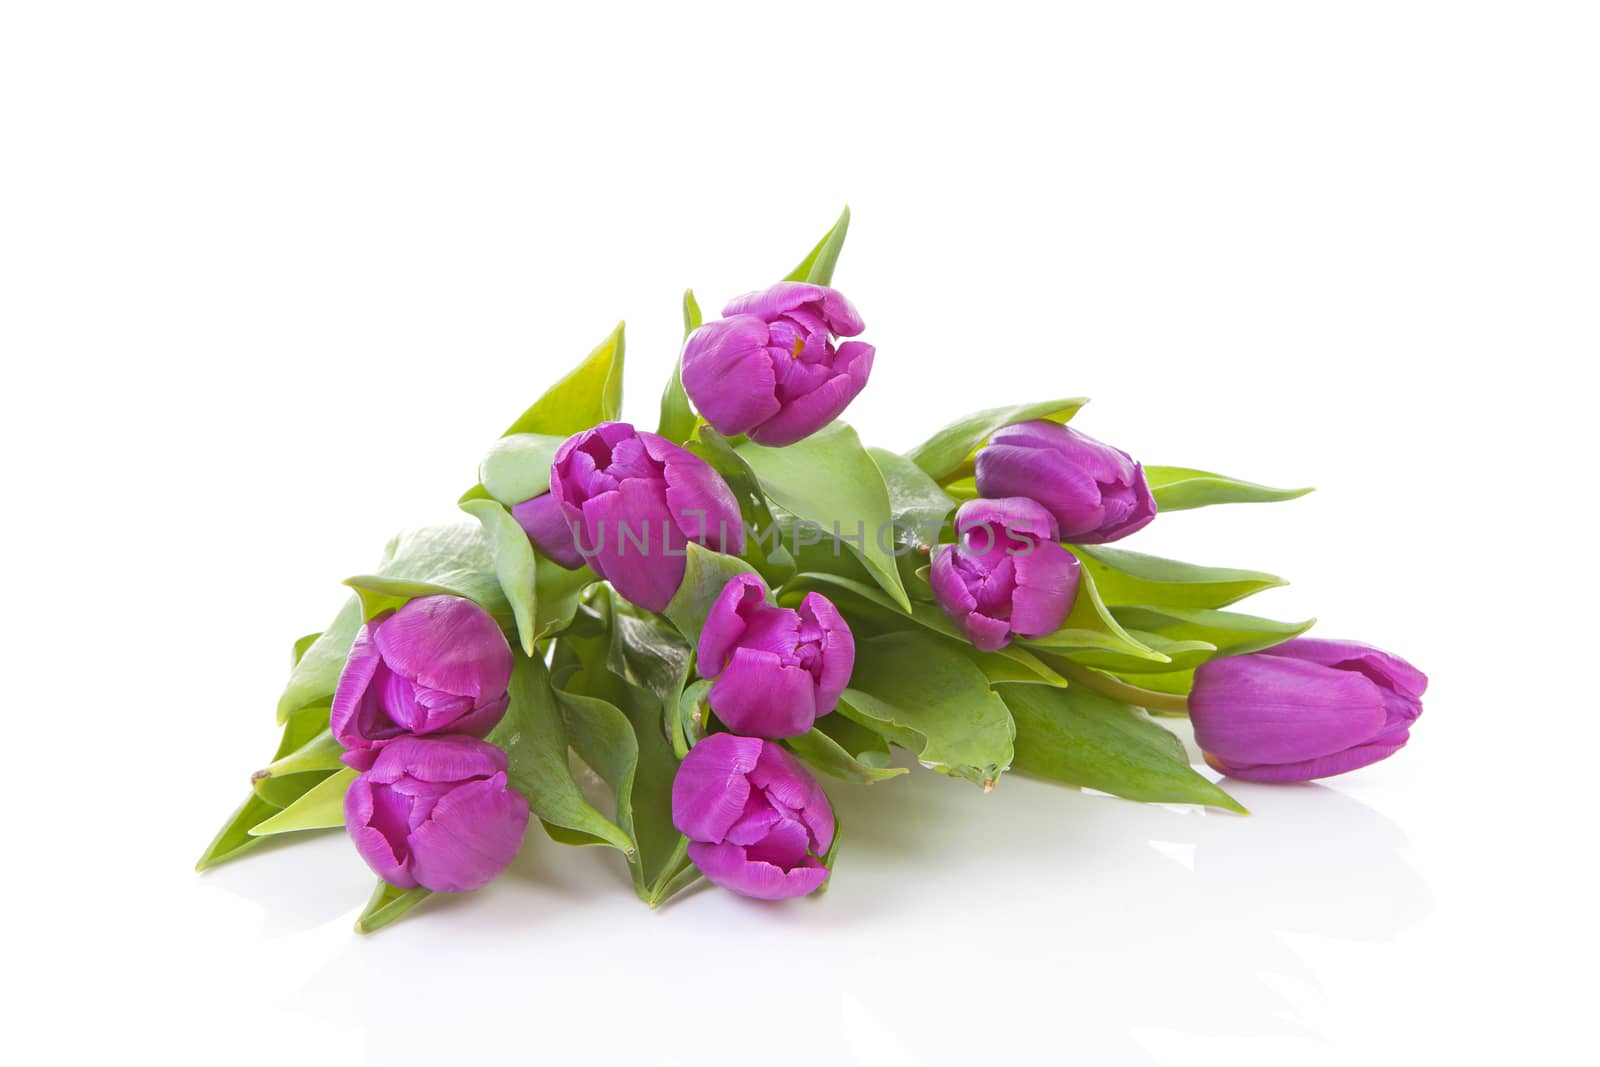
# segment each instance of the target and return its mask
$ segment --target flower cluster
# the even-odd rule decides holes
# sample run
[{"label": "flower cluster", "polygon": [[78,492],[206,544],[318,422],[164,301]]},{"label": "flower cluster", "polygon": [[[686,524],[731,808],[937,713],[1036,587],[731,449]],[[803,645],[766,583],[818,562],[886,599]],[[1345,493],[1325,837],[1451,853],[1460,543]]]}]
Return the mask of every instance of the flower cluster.
[{"label": "flower cluster", "polygon": [[905,454],[868,447],[839,417],[868,383],[876,354],[857,308],[830,283],[848,223],[848,212],[786,280],[732,300],[708,323],[687,293],[682,356],[663,393],[655,432],[621,420],[622,328],[529,408],[496,443],[459,506],[475,523],[408,531],[392,541],[377,572],[347,579],[355,596],[324,633],[302,640],[278,710],[284,742],[200,862],[226,861],[273,834],[342,826],[380,883],[357,928],[376,930],[433,892],[472,892],[496,878],[515,859],[533,815],[557,842],[615,847],[640,897],[654,906],[700,878],[739,894],[769,900],[809,895],[830,879],[839,828],[814,771],[857,784],[888,781],[918,765],[990,788],[1010,769],[1131,799],[1243,809],[1148,712],[1188,717],[1207,764],[1228,779],[1286,783],[1344,773],[1388,757],[1408,742],[1428,680],[1400,657],[1357,643],[1301,637],[1307,627],[1224,610],[1281,580],[1258,572],[1204,567],[1115,548],[1166,510],[1289,499],[1301,495],[1186,467],[1148,466],[1068,425],[1082,400],[1037,400],[960,417]]},{"label": "flower cluster", "polygon": [[416,599],[360,628],[333,697],[329,726],[345,749],[343,761],[360,772],[344,797],[345,824],[364,861],[390,885],[461,893],[485,886],[511,862],[520,846],[530,816],[528,802],[508,784],[506,753],[481,739],[499,722],[507,707],[513,653],[493,617],[469,599],[441,594]]}]

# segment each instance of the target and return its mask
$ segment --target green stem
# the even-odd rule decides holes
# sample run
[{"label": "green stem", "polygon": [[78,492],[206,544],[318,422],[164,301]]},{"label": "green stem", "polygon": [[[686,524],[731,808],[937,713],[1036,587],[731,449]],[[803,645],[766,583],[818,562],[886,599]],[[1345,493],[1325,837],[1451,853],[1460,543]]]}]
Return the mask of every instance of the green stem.
[{"label": "green stem", "polygon": [[1048,661],[1063,675],[1072,681],[1109,698],[1153,711],[1188,714],[1187,698],[1182,695],[1153,691],[1129,684],[1108,674],[1082,666],[1062,656],[1051,656]]}]

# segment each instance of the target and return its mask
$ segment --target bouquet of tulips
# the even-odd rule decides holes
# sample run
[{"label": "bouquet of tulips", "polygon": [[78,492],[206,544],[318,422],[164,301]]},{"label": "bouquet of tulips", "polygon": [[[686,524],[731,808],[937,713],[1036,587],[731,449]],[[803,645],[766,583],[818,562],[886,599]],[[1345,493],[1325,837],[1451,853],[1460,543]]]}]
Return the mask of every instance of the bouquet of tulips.
[{"label": "bouquet of tulips", "polygon": [[1345,772],[1387,757],[1406,743],[1427,679],[1401,658],[1362,644],[1300,637],[1308,627],[1224,609],[1281,580],[1260,572],[1199,566],[1112,547],[1168,511],[1302,495],[1185,467],[1148,466],[1068,425],[1083,399],[1040,399],[960,417],[903,455],[866,445],[840,416],[868,383],[876,353],[855,306],[831,283],[850,219],[847,211],[786,279],[727,302],[720,318],[705,323],[692,293],[684,294],[685,339],[652,432],[621,421],[621,327],[522,414],[492,446],[460,503],[468,522],[399,533],[374,571],[345,580],[353,595],[325,631],[301,639],[277,711],[284,732],[277,751],[199,861],[205,869],[277,835],[341,827],[380,881],[356,928],[379,929],[433,893],[478,890],[513,862],[533,815],[555,841],[617,849],[641,898],[653,907],[699,880],[765,900],[813,894],[830,878],[840,833],[817,773],[859,787],[909,773],[910,763],[990,789],[1011,770],[1138,801],[1243,808],[1195,768],[1162,717],[1187,715],[1207,763],[1222,775],[1262,782],[1301,781]]}]

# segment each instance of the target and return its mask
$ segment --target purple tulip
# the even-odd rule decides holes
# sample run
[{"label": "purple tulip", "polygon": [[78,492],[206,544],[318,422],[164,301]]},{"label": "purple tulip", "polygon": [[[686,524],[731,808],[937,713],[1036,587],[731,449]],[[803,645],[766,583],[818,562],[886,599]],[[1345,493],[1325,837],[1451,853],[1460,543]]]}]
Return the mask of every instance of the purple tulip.
[{"label": "purple tulip", "polygon": [[780,899],[808,894],[818,888],[829,875],[822,859],[832,845],[836,826],[831,806],[819,785],[788,752],[774,742],[719,732],[695,744],[680,764],[672,788],[673,825],[690,839],[687,854],[709,881],[739,894],[764,899]]},{"label": "purple tulip", "polygon": [[1406,744],[1410,727],[1421,713],[1421,698],[1427,686],[1427,677],[1398,656],[1355,642],[1298,638],[1262,652],[1210,661],[1198,667],[1188,703],[1196,740],[1212,767],[1232,777],[1261,782],[1295,782],[1336,775],[1382,760]]},{"label": "purple tulip", "polygon": [[576,570],[586,562],[578,548],[572,528],[568,524],[563,508],[553,493],[547,492],[510,507],[510,512],[526,533],[530,541],[545,557],[570,570]]},{"label": "purple tulip", "polygon": [[743,549],[744,533],[737,501],[723,479],[702,459],[661,437],[620,422],[609,422],[572,436],[558,448],[553,461],[550,497],[563,520],[559,532],[575,541],[576,559],[566,555],[550,514],[517,516],[536,545],[548,557],[571,568],[586,561],[625,598],[648,610],[663,611],[678,589],[686,570],[685,547],[689,540],[722,552],[738,553]]},{"label": "purple tulip", "polygon": [[467,892],[483,887],[509,865],[520,848],[530,815],[527,799],[508,785],[506,754],[498,747],[466,735],[453,734],[434,737],[403,737],[382,746],[371,768],[355,778],[344,799],[346,827],[363,860],[387,883],[404,890],[421,886],[439,892]]},{"label": "purple tulip", "polygon": [[970,500],[957,511],[955,523],[958,542],[937,549],[930,570],[929,581],[940,606],[978,650],[993,652],[1007,645],[1014,636],[1039,637],[1060,628],[1075,601],[1080,571],[1079,560],[1057,542],[1057,521],[1039,503],[1024,497]]},{"label": "purple tulip", "polygon": [[717,679],[709,694],[709,705],[725,725],[738,734],[769,738],[795,737],[810,731],[816,718],[833,710],[854,669],[855,647],[851,630],[832,602],[818,593],[807,593],[796,610],[769,604],[765,583],[756,575],[742,574],[729,580],[711,608],[698,644],[698,670],[704,677]]},{"label": "purple tulip", "polygon": [[1141,465],[1123,452],[1065,426],[1043,420],[1015,424],[998,431],[976,456],[976,484],[980,496],[996,498],[1026,496],[1038,501],[1057,519],[1061,540],[1078,544],[1099,544],[1121,539],[1148,524],[1156,515],[1156,505]]},{"label": "purple tulip", "polygon": [[682,384],[697,410],[718,432],[730,436],[744,434],[761,444],[775,447],[792,444],[816,432],[837,417],[866,385],[876,349],[858,340],[834,345],[831,337],[853,337],[865,329],[859,314],[841,293],[825,286],[785,281],[770,288],[736,298],[723,309],[723,318],[700,327],[687,339],[682,358]]},{"label": "purple tulip", "polygon": [[335,738],[347,749],[346,761],[362,770],[370,762],[370,747],[403,735],[454,733],[483,737],[499,722],[508,704],[507,689],[513,665],[510,646],[493,618],[475,602],[458,596],[436,595],[411,600],[396,611],[366,624],[358,633],[340,677],[331,706],[330,725]]}]

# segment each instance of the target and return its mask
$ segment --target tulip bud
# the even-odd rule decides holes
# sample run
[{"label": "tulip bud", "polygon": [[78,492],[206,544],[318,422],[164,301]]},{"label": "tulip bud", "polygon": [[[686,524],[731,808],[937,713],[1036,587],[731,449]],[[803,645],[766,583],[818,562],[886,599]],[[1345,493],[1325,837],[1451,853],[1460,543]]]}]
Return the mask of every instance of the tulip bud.
[{"label": "tulip bud", "polygon": [[865,326],[848,299],[834,289],[808,283],[782,282],[770,288],[736,298],[723,309],[723,318],[700,327],[687,339],[682,358],[682,384],[698,411],[719,433],[730,436],[745,434],[762,445],[785,446],[807,437],[834,420],[865,387],[876,351],[872,345],[853,341],[834,346],[832,337],[855,337]]},{"label": "tulip bud", "polygon": [[835,820],[825,793],[794,757],[774,742],[720,732],[703,739],[688,752],[678,769],[672,791],[673,824],[691,840],[686,853],[710,881],[735,893],[767,900],[806,895],[819,887],[829,874],[822,861],[834,841]]},{"label": "tulip bud", "polygon": [[536,545],[547,557],[572,568],[585,560],[626,599],[649,610],[663,611],[678,589],[686,570],[685,547],[689,540],[722,552],[738,553],[743,550],[744,534],[737,502],[724,480],[702,459],[661,437],[620,422],[609,422],[571,436],[555,453],[549,496],[563,520],[561,533],[575,541],[576,558],[567,552],[546,504],[530,518],[528,506],[518,518]]},{"label": "tulip bud", "polygon": [[500,748],[471,737],[455,734],[426,738],[404,737],[388,743],[377,754],[373,766],[352,781],[344,800],[346,827],[363,860],[390,885],[404,889],[421,887],[440,892],[468,892],[483,887],[509,865],[520,848],[531,813],[526,799],[508,785],[506,755]]},{"label": "tulip bud", "polygon": [[367,623],[358,633],[337,684],[330,711],[330,725],[335,738],[349,750],[346,761],[359,768],[371,761],[368,748],[398,736],[455,733],[483,737],[499,722],[508,704],[507,689],[513,665],[509,644],[493,618],[475,602],[458,596],[436,595],[411,600],[396,611]]},{"label": "tulip bud", "polygon": [[1123,452],[1065,426],[1043,420],[1015,424],[998,431],[976,456],[976,485],[980,496],[997,498],[1027,496],[1041,503],[1058,521],[1060,539],[1074,544],[1098,544],[1118,540],[1150,523],[1157,507],[1141,466]]},{"label": "tulip bud", "polygon": [[938,603],[977,649],[991,652],[1008,645],[1014,636],[1038,637],[1060,628],[1075,601],[1080,571],[1079,560],[1057,542],[1057,522],[1038,502],[1022,497],[970,500],[957,511],[955,522],[958,543],[940,547],[933,557],[929,580]]},{"label": "tulip bud", "polygon": [[796,737],[810,730],[816,718],[833,710],[852,673],[856,651],[851,630],[831,601],[816,592],[805,595],[797,611],[768,603],[766,585],[756,575],[742,574],[730,579],[711,607],[698,644],[698,670],[704,677],[717,679],[708,696],[711,709],[735,733],[766,738]]},{"label": "tulip bud", "polygon": [[1262,652],[1210,661],[1198,667],[1188,703],[1196,740],[1212,767],[1232,777],[1261,782],[1295,782],[1336,775],[1382,760],[1406,744],[1410,726],[1421,713],[1421,700],[1428,678],[1398,656],[1355,642],[1298,638]]}]

